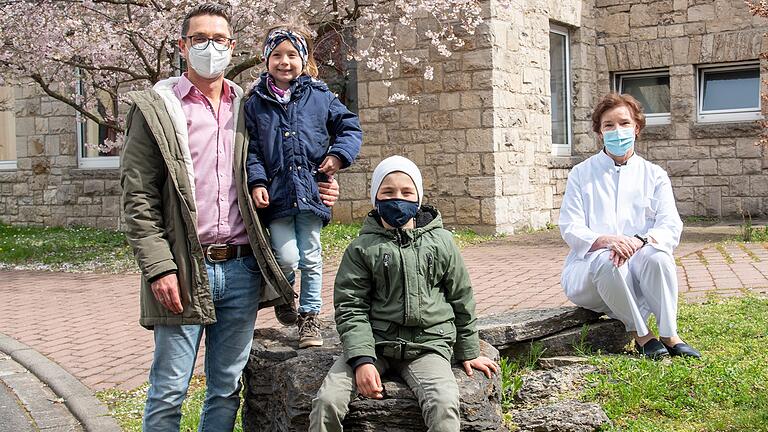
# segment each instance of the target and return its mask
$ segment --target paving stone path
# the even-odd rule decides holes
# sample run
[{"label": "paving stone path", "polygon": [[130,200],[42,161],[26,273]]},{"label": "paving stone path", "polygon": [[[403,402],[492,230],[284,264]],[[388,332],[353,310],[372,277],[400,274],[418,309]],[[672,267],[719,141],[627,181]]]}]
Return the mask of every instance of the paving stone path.
[{"label": "paving stone path", "polygon": [[[0,331],[34,348],[62,366],[92,389],[98,390],[110,388],[133,389],[146,381],[153,350],[152,334],[138,325],[139,306],[138,289],[140,277],[136,274],[118,275],[17,271],[1,271],[0,279]],[[563,244],[521,245],[502,239],[481,245],[464,248],[463,255],[473,280],[478,315],[518,309],[549,307],[569,304],[559,285],[560,272],[567,250]],[[681,298],[685,301],[700,301],[711,293],[728,296],[741,294],[748,291],[768,293],[768,243],[733,244],[684,243],[676,251]],[[332,311],[332,285],[337,266],[327,266],[324,275],[324,315],[328,320]],[[257,326],[278,326],[271,310],[265,310],[259,316]]]}]

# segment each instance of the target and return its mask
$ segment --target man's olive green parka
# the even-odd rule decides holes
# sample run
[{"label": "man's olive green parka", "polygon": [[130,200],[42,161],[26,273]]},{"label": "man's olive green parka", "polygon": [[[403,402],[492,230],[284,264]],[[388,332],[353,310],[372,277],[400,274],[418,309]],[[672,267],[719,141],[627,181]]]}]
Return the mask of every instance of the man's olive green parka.
[{"label": "man's olive green parka", "polygon": [[[141,272],[141,325],[151,329],[155,325],[212,324],[216,322],[215,310],[211,296],[203,251],[197,235],[194,176],[207,174],[194,172],[188,144],[186,120],[178,100],[171,90],[179,78],[171,78],[157,83],[152,90],[128,93],[133,103],[127,117],[125,142],[121,156],[121,175],[123,214],[123,229],[133,250]],[[230,82],[236,90],[235,106],[240,108],[234,119],[234,162],[233,171],[238,193],[238,205],[259,267],[250,270],[262,273],[261,307],[293,300],[293,291],[276,262],[264,229],[259,220],[248,193],[245,166],[248,136],[245,131],[241,100],[242,89]],[[183,313],[173,314],[155,299],[148,281],[171,272],[177,272]]]}]

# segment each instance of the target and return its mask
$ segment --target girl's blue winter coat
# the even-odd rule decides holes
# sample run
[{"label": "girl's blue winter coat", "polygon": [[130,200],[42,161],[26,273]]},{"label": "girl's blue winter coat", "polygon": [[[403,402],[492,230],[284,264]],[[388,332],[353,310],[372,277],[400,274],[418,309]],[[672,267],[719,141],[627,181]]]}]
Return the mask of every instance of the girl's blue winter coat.
[{"label": "girl's blue winter coat", "polygon": [[279,103],[267,88],[265,71],[259,78],[250,93],[244,107],[246,124],[250,138],[247,162],[248,185],[251,192],[255,186],[264,186],[268,189],[270,203],[260,214],[266,224],[275,219],[297,214],[301,211],[311,211],[328,224],[331,210],[321,202],[316,180],[317,168],[327,155],[334,155],[341,160],[343,169],[347,167],[355,160],[362,143],[362,132],[357,115],[348,110],[328,88],[325,83],[305,75],[300,76],[292,83],[290,103],[284,105]]}]

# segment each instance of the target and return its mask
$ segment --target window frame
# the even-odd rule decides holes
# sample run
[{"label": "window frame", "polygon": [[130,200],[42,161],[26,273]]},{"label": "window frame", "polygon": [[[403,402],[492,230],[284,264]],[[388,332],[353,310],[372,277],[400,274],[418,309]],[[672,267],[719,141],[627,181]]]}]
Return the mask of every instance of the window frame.
[{"label": "window frame", "polygon": [[[82,115],[79,111],[77,111],[75,121],[76,129],[77,155],[77,166],[81,169],[114,169],[119,168],[120,160],[120,156],[88,156],[84,155],[84,149],[88,125],[89,120]],[[78,98],[82,97],[82,82],[78,79],[76,87],[76,93]]]},{"label": "window frame", "polygon": [[[624,94],[623,89],[623,82],[625,78],[641,78],[662,77],[666,77],[670,78],[670,88],[671,86],[671,79],[669,70],[665,68],[666,69],[651,69],[639,71],[621,72],[614,73],[614,90],[620,94]],[[671,124],[671,112],[667,112],[665,113],[644,113],[646,120],[646,125],[664,125]],[[670,111],[671,109],[671,99],[670,101]]]},{"label": "window frame", "polygon": [[[556,157],[571,156],[572,152],[573,134],[571,98],[571,87],[572,83],[571,78],[570,36],[570,32],[568,28],[560,25],[550,23],[549,33],[554,33],[565,37],[565,42],[565,65],[564,82],[566,102],[564,107],[566,120],[565,124],[566,130],[566,143],[554,143],[554,136],[551,136],[551,144],[552,146],[551,155]],[[551,102],[552,94],[550,94],[550,110],[551,108]],[[551,58],[550,61],[550,74],[552,73],[551,68]]]},{"label": "window frame", "polygon": [[[697,122],[702,123],[720,123],[737,122],[761,120],[764,118],[762,112],[762,80],[760,70],[760,61],[752,61],[748,62],[728,63],[713,65],[697,65],[696,78]],[[753,108],[743,108],[720,110],[703,110],[704,95],[703,91],[705,74],[708,72],[721,72],[751,70],[757,69],[758,75],[758,104],[757,109]]]},{"label": "window frame", "polygon": [[77,150],[77,162],[78,168],[85,169],[112,169],[119,168],[120,156],[84,156],[84,150],[86,130],[88,126],[88,120],[83,118],[82,114],[78,112],[76,116],[76,128]]},{"label": "window frame", "polygon": [[5,132],[10,132],[9,135],[13,137],[12,142],[7,143],[13,147],[13,153],[16,159],[0,160],[0,171],[12,171],[18,169],[18,149],[16,137],[16,114],[14,109],[15,101],[15,88],[8,83],[4,86],[9,93],[8,102],[10,105],[11,110],[2,110],[0,113],[10,113],[10,130]]}]

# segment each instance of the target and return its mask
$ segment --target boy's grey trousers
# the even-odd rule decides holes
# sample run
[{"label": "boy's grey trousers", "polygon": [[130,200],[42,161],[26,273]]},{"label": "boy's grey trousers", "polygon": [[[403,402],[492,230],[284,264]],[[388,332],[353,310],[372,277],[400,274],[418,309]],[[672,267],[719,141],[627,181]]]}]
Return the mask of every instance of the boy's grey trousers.
[{"label": "boy's grey trousers", "polygon": [[[429,432],[460,432],[459,393],[458,386],[449,362],[438,354],[430,353],[412,360],[397,360],[379,357],[374,365],[380,374],[391,369],[400,375],[415,394],[421,407],[424,420]],[[343,355],[332,366],[312,404],[312,410],[310,414],[310,432],[342,432],[342,422],[348,411],[348,404],[357,395],[354,370],[346,363]]]}]

